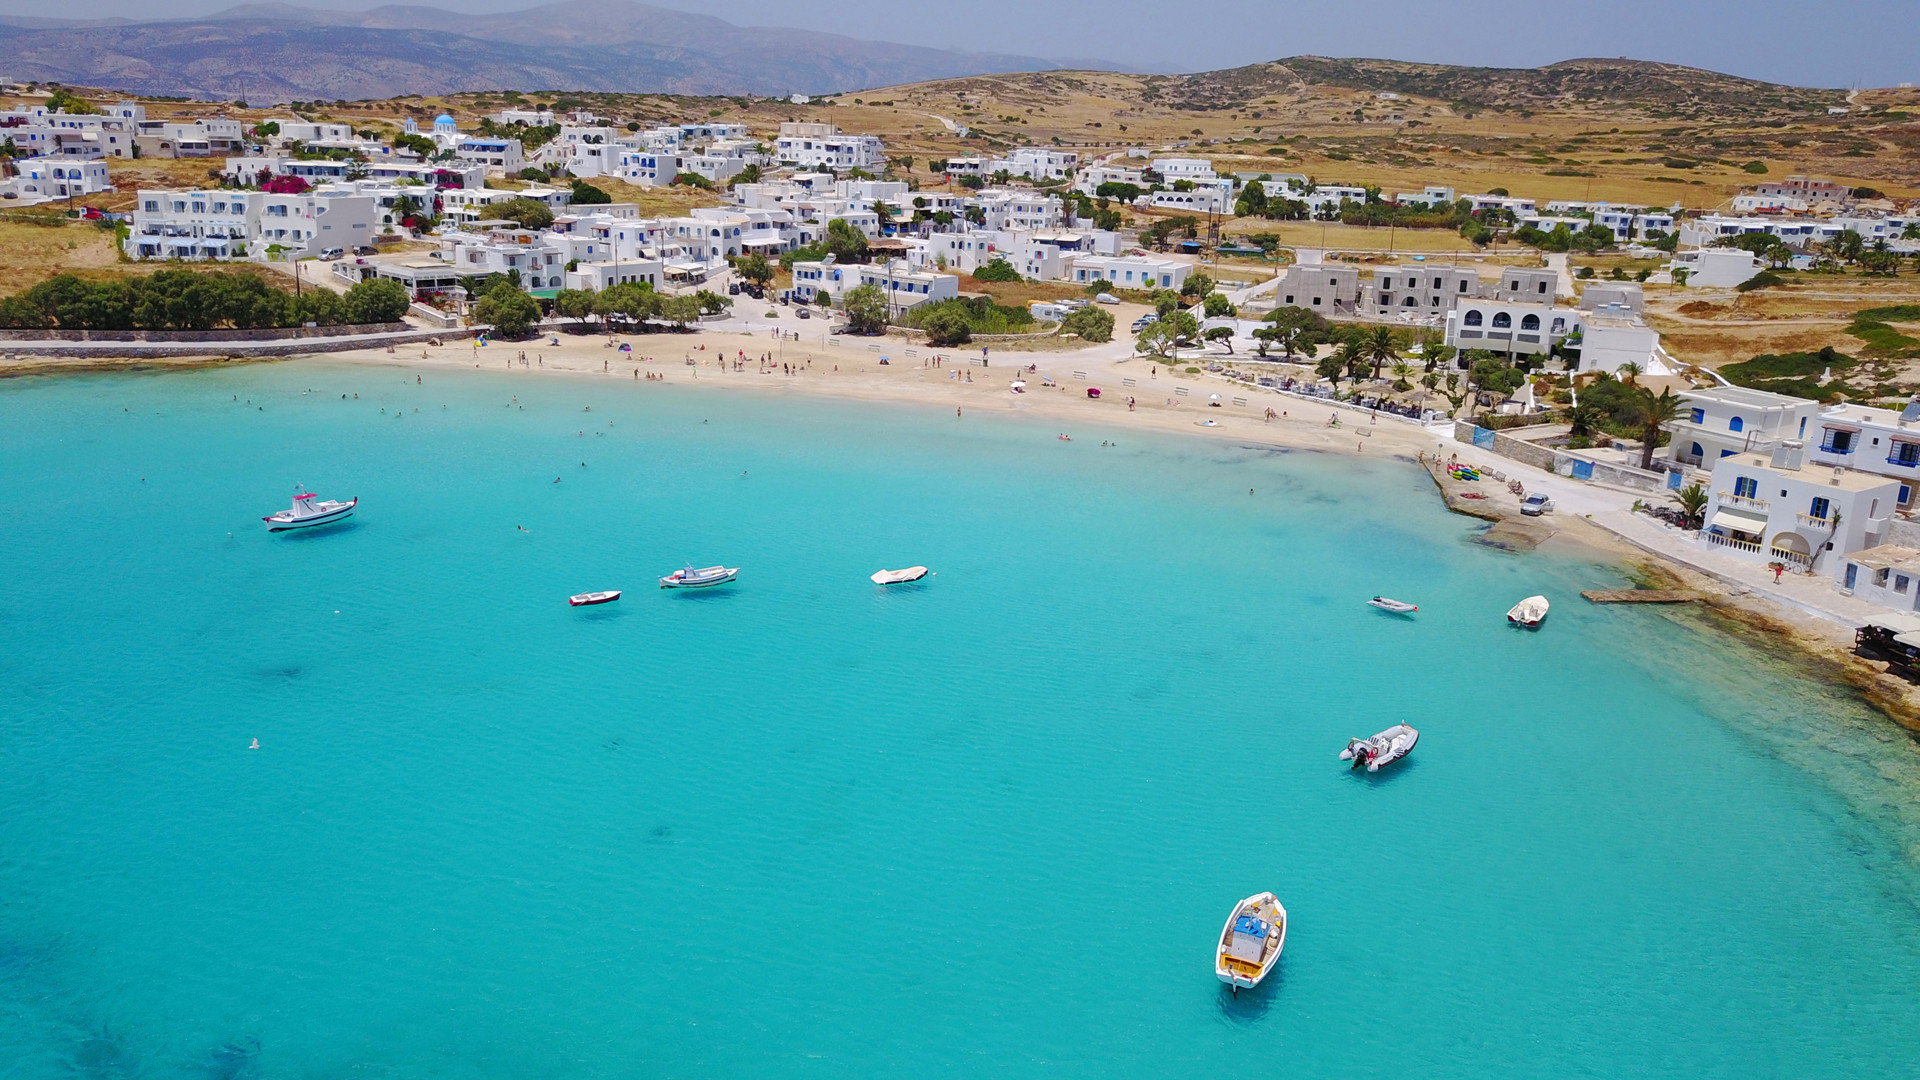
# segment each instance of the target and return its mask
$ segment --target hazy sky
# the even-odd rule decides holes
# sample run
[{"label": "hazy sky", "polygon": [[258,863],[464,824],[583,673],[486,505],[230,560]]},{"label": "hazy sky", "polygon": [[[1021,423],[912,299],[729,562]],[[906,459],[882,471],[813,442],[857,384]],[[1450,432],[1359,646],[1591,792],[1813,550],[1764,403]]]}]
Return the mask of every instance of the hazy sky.
[{"label": "hazy sky", "polygon": [[[1366,0],[1358,3],[1294,0],[954,0],[923,2],[894,0],[653,0],[657,5],[714,15],[741,24],[791,26],[912,44],[1063,58],[1100,58],[1150,70],[1187,71],[1231,66],[1304,53],[1500,66],[1532,66],[1575,57],[1621,56],[1686,64],[1762,79],[1813,86],[1883,86],[1920,81],[1920,0],[1615,0],[1609,3],[1538,2]],[[233,6],[239,0],[78,0],[55,6],[40,0],[0,0],[0,13],[71,18],[192,16]],[[405,0],[410,3],[469,11],[503,11],[536,6],[541,0]],[[378,0],[307,0],[307,5],[359,9],[379,6]]]}]

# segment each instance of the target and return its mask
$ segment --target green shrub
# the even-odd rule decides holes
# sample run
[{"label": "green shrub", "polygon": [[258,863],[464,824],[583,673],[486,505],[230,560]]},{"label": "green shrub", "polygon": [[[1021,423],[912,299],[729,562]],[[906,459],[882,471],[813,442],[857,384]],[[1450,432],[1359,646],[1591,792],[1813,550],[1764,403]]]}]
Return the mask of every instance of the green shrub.
[{"label": "green shrub", "polygon": [[1115,320],[1113,314],[1099,307],[1089,306],[1069,313],[1063,320],[1061,326],[1062,332],[1076,335],[1083,341],[1094,343],[1110,342],[1115,326]]},{"label": "green shrub", "polygon": [[1736,286],[1736,291],[1743,292],[1749,292],[1764,288],[1785,284],[1786,279],[1771,271],[1763,270]]},{"label": "green shrub", "polygon": [[972,275],[977,281],[992,282],[1008,282],[1017,283],[1023,280],[1016,270],[1005,259],[995,258],[974,271]]}]

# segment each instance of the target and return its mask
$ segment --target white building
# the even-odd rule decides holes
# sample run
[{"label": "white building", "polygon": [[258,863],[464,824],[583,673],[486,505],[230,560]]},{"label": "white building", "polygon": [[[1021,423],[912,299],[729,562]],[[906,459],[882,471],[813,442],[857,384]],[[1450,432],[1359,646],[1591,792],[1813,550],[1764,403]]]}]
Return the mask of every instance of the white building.
[{"label": "white building", "polygon": [[1864,473],[1803,463],[1803,449],[1789,442],[1768,453],[1740,453],[1714,461],[1709,501],[1698,543],[1756,563],[1780,562],[1790,566],[1843,575],[1847,555],[1879,544],[1887,536],[1900,485],[1896,481]]},{"label": "white building", "polygon": [[1912,508],[1916,490],[1920,490],[1920,406],[1911,405],[1899,412],[1852,403],[1844,403],[1820,409],[1815,420],[1817,431],[1808,436],[1807,455],[1810,463],[1843,467],[1892,479],[1899,483],[1898,504],[1902,510]]},{"label": "white building", "polygon": [[1209,179],[1190,181],[1193,185],[1191,190],[1162,189],[1142,194],[1135,199],[1133,205],[1140,207],[1178,210],[1192,213],[1230,216],[1234,213],[1235,199],[1234,179],[1228,177],[1217,177]]},{"label": "white building", "polygon": [[1050,179],[1063,180],[1072,176],[1079,163],[1079,153],[1036,147],[1022,147],[1012,151],[1004,157],[991,159],[985,170],[989,175],[1004,171],[1013,176],[1021,176],[1036,180]]},{"label": "white building", "polygon": [[1580,313],[1546,304],[1477,299],[1459,303],[1446,314],[1444,344],[1461,350],[1478,349],[1514,355],[1536,355],[1549,353],[1553,346],[1572,334],[1584,330]]},{"label": "white building", "polygon": [[1769,452],[1786,441],[1803,441],[1811,437],[1809,429],[1818,410],[1814,401],[1747,388],[1727,386],[1683,391],[1679,394],[1687,413],[1667,427],[1672,437],[1666,452],[1669,460],[1688,466],[1710,468],[1717,459],[1743,453]]},{"label": "white building", "polygon": [[1074,258],[1072,268],[1072,281],[1081,284],[1108,283],[1116,288],[1137,290],[1180,289],[1193,269],[1191,264],[1182,261],[1138,255],[1118,256],[1088,255]]},{"label": "white building", "polygon": [[833,305],[842,307],[847,291],[870,283],[880,288],[894,311],[904,310],[926,303],[959,298],[958,278],[954,275],[924,270],[914,270],[902,260],[883,265],[843,264],[829,262],[796,262],[793,267],[793,293],[798,300],[811,303],[817,295],[826,294]]},{"label": "white building", "polygon": [[1462,300],[1478,298],[1482,292],[1477,272],[1471,268],[1429,265],[1425,266],[1407,266],[1375,270],[1370,300],[1378,315],[1384,317],[1409,309],[1418,312],[1432,314],[1449,310]]},{"label": "white building", "polygon": [[1100,165],[1094,165],[1081,171],[1075,185],[1076,190],[1091,197],[1096,196],[1100,186],[1107,183],[1130,184],[1143,190],[1148,186],[1142,175],[1142,169]]},{"label": "white building", "polygon": [[500,171],[510,175],[518,172],[526,167],[522,144],[519,139],[471,135],[462,138],[455,148],[455,155],[457,160],[479,164],[490,170]]},{"label": "white building", "polygon": [[1164,157],[1152,159],[1150,170],[1162,177],[1162,182],[1169,184],[1176,180],[1184,179],[1193,181],[1214,180],[1217,175],[1211,161],[1204,159]]},{"label": "white building", "polygon": [[565,243],[542,233],[516,229],[500,229],[484,233],[459,233],[443,242],[442,259],[464,278],[481,278],[493,274],[518,275],[522,288],[533,292],[560,288],[568,257]]},{"label": "white building", "polygon": [[382,223],[383,211],[376,196],[348,191],[312,191],[299,195],[278,195],[261,192],[219,189],[183,191],[141,190],[137,195],[125,251],[130,258],[209,260],[245,258],[257,260],[308,258],[335,247],[344,250],[372,243]]},{"label": "white building", "polygon": [[1013,189],[987,189],[962,200],[964,208],[980,210],[983,216],[980,226],[990,230],[1042,230],[1064,226],[1064,202],[1057,196]]},{"label": "white building", "polygon": [[114,190],[106,160],[54,156],[28,159],[17,163],[20,176],[14,181],[15,190],[24,201],[39,201],[73,198]]},{"label": "white building", "polygon": [[1699,250],[1678,253],[1669,265],[1669,271],[1676,274],[1686,271],[1686,285],[1690,287],[1719,288],[1731,288],[1749,280],[1762,269],[1761,264],[1752,253],[1740,248],[1704,248]]},{"label": "white building", "polygon": [[844,134],[833,124],[788,122],[781,124],[776,142],[775,156],[781,161],[805,168],[820,168],[838,170],[857,168],[871,170],[885,166],[884,144],[877,136]]},{"label": "white building", "polygon": [[140,155],[167,158],[187,158],[221,156],[240,152],[244,149],[245,127],[240,120],[223,118],[204,118],[186,122],[141,121],[135,129],[134,140]]}]

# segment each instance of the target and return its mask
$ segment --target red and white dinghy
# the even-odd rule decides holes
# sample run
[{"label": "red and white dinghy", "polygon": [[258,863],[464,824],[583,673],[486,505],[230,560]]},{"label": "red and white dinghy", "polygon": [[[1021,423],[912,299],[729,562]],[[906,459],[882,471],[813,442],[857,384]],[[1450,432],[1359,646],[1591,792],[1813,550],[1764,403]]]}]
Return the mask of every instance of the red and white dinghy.
[{"label": "red and white dinghy", "polygon": [[618,600],[622,594],[619,590],[591,592],[571,596],[568,601],[571,606],[577,607],[603,604]]},{"label": "red and white dinghy", "polygon": [[274,532],[332,524],[351,516],[357,505],[357,498],[344,502],[319,500],[316,495],[306,492],[303,485],[297,485],[291,508],[263,517],[270,531]]}]

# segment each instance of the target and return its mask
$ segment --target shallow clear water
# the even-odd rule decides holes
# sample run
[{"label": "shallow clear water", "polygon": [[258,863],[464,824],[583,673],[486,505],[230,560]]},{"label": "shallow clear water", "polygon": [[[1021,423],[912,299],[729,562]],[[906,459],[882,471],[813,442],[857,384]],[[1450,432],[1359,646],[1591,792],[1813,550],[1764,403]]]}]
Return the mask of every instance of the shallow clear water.
[{"label": "shallow clear water", "polygon": [[[1606,566],[1480,549],[1413,467],[1084,429],[1071,444],[1020,420],[572,379],[304,364],[23,381],[0,385],[0,1056],[18,1077],[628,1077],[929,1075],[1912,1076],[1920,1003],[1914,743],[1810,674],[1671,613],[1584,604],[1576,590],[1620,583]],[[1234,999],[1212,979],[1210,947],[1232,902],[1262,888],[1280,894],[1294,920],[1279,975]],[[349,527],[270,537],[259,523],[298,483],[364,504]],[[1344,741],[1406,719],[1423,730],[1419,751],[1399,769],[1368,778],[1335,760]],[[736,588],[688,595],[651,587],[686,560],[744,566]],[[1541,633],[1511,631],[1500,614],[1533,591],[1556,602]],[[922,586],[882,592],[865,575],[918,562],[939,572]],[[1376,591],[1422,604],[1411,621],[1362,606]],[[617,605],[574,611],[566,594],[628,589]]]}]

